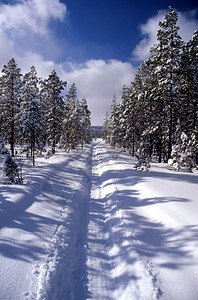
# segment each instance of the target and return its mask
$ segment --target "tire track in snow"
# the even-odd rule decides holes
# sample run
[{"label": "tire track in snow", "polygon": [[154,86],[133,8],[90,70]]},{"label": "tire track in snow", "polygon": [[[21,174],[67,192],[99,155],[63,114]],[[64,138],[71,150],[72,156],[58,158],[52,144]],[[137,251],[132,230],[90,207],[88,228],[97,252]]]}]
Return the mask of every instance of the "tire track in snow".
[{"label": "tire track in snow", "polygon": [[88,286],[89,294],[87,295],[93,299],[110,299],[108,295],[108,289],[109,291],[108,283],[109,285],[108,278],[109,261],[108,252],[108,234],[106,229],[105,206],[105,199],[102,198],[100,176],[99,163],[98,159],[99,153],[96,145],[93,149],[92,162],[92,183],[90,199],[89,222],[88,228],[87,247],[87,254]]},{"label": "tire track in snow", "polygon": [[88,297],[93,300],[97,299],[115,300],[119,299],[128,300],[154,300],[160,298],[160,285],[157,278],[157,272],[148,258],[141,256],[138,252],[138,248],[141,247],[140,243],[136,240],[133,220],[130,219],[131,215],[127,210],[120,206],[119,199],[119,190],[115,179],[112,175],[119,174],[119,164],[112,159],[112,153],[108,149],[103,142],[94,145],[93,152],[92,179],[92,185],[90,203],[90,221],[88,227],[87,269],[88,273]]},{"label": "tire track in snow", "polygon": [[[41,186],[43,201],[47,201],[52,210],[54,205],[59,206],[60,214],[55,230],[50,240],[46,244],[46,253],[41,257],[35,257],[35,266],[33,272],[34,276],[37,276],[37,292],[26,291],[24,294],[26,300],[49,300],[68,299],[70,300],[79,299],[78,295],[82,290],[85,294],[84,282],[82,276],[87,277],[80,269],[84,259],[85,255],[84,241],[86,232],[83,227],[86,219],[85,214],[87,211],[87,199],[89,195],[89,170],[88,166],[90,158],[90,149],[87,152],[83,150],[82,155],[75,155],[70,159],[66,170],[70,170],[71,174],[71,178],[69,180],[67,172],[64,179],[63,173],[66,171],[64,167],[60,169],[58,174],[53,173],[48,175]],[[78,178],[78,182],[74,181],[74,176]],[[48,195],[50,200],[46,200]],[[75,166],[78,161],[78,167]]]}]

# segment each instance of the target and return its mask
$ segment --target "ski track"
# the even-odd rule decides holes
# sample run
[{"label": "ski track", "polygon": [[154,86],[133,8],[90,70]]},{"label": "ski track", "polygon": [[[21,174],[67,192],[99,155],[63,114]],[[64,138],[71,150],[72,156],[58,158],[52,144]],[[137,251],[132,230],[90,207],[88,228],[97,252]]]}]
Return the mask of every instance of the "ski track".
[{"label": "ski track", "polygon": [[[46,254],[35,256],[32,278],[32,284],[37,282],[37,288],[31,286],[23,294],[25,300],[56,300],[60,299],[77,300],[93,299],[120,300],[151,300],[157,299],[160,294],[160,285],[157,278],[157,272],[149,259],[140,255],[138,250],[142,245],[136,240],[133,220],[127,211],[119,207],[119,192],[118,187],[114,182],[114,178],[107,178],[108,166],[114,166],[115,173],[119,169],[114,152],[107,147],[102,141],[96,141],[88,152],[86,158],[79,163],[78,175],[82,180],[73,184],[73,189],[65,187],[62,196],[58,194],[60,179],[54,174],[48,175],[42,184],[42,193],[44,200],[48,192],[58,195],[55,201],[63,204],[57,226],[50,240],[46,244]],[[81,155],[68,159],[68,166],[75,167],[76,158],[80,161]],[[78,201],[81,197],[84,201]]]},{"label": "ski track", "polygon": [[[27,168],[26,184],[19,186],[4,187],[3,196],[9,188],[15,192],[12,211],[5,211],[12,202],[9,197],[2,206],[6,213],[10,212],[8,220],[4,217],[4,210],[0,211],[3,218],[1,236],[10,247],[9,251],[2,260],[5,269],[5,261],[9,261],[9,255],[13,260],[13,250],[12,243],[18,245],[18,251],[23,244],[24,252],[16,253],[13,263],[16,274],[25,274],[27,266],[27,275],[25,279],[28,284],[24,290],[24,283],[16,292],[16,299],[35,300],[130,300],[181,299],[180,294],[184,295],[184,299],[188,299],[188,292],[184,287],[190,287],[190,281],[180,288],[181,293],[178,288],[172,290],[170,286],[171,282],[167,276],[168,272],[165,268],[158,271],[157,266],[170,264],[173,255],[181,260],[181,266],[189,265],[189,272],[193,270],[196,277],[196,258],[197,241],[195,231],[194,236],[188,231],[189,227],[182,231],[176,227],[185,220],[184,216],[180,216],[180,212],[175,211],[169,218],[169,206],[164,206],[164,210],[155,210],[159,204],[147,207],[160,197],[158,190],[150,190],[149,181],[143,180],[143,176],[149,179],[156,171],[143,174],[134,172],[131,162],[131,158],[107,146],[103,140],[97,140],[83,150],[61,155],[57,162],[56,157],[50,159],[49,166],[45,160],[40,160],[40,165],[32,171]],[[152,242],[155,242],[156,226],[159,222],[151,219],[158,217],[165,221],[164,226],[174,226],[178,233],[174,238],[174,232],[169,236],[165,235],[159,246],[154,244],[152,249]],[[13,296],[15,288],[20,285],[20,278],[15,279],[14,274],[10,277],[14,284],[7,293],[5,287],[0,295],[1,300],[14,300]],[[173,201],[171,208],[179,202],[188,203],[186,198],[171,198],[171,194],[164,199],[164,205],[169,199]],[[188,175],[192,191],[195,191],[196,176]],[[190,276],[193,285],[192,300],[196,299],[196,280]],[[177,241],[181,244],[180,252],[176,253],[175,248]],[[196,211],[190,213],[193,218],[192,225],[196,223]],[[189,264],[193,254],[195,263],[194,269]],[[172,275],[176,276],[178,268],[171,268]],[[189,240],[187,244],[182,242],[186,235]],[[10,271],[8,266],[5,276],[7,279]],[[154,257],[150,251],[154,250],[158,252]],[[182,280],[185,273],[178,273]],[[150,244],[146,244],[148,239],[153,239]],[[16,239],[15,235],[19,234],[19,243]],[[163,281],[161,284],[161,275],[163,271]],[[162,196],[166,187],[162,187]],[[186,226],[190,222],[186,218]],[[15,206],[18,210],[15,216]],[[158,176],[155,180],[158,185]],[[151,232],[151,223],[154,228]],[[185,245],[186,252],[182,251]],[[185,191],[187,197],[189,191]],[[151,221],[147,221],[148,215]],[[183,253],[182,257],[178,256]]]},{"label": "ski track", "polygon": [[[87,151],[86,159],[82,159],[82,162],[80,162],[82,155],[75,155],[69,159],[68,164],[71,168],[75,168],[74,164],[78,159],[79,163],[79,170],[77,173],[79,179],[77,183],[73,181],[72,188],[73,189],[65,187],[63,193],[53,200],[56,203],[65,204],[60,211],[60,215],[57,226],[50,240],[46,245],[46,253],[41,257],[37,256],[35,260],[33,272],[33,277],[36,276],[37,288],[35,292],[31,292],[36,288],[30,286],[30,290],[25,291],[23,294],[26,300],[33,300],[77,299],[81,299],[86,292],[85,281],[85,271],[82,266],[85,262],[85,248],[84,241],[86,232],[83,231],[86,227],[87,217],[86,219],[87,207],[85,201],[89,195],[89,182],[90,178],[89,173],[90,157],[90,153]],[[54,174],[50,174],[42,184],[43,198],[45,199],[46,194],[50,192],[55,195],[59,194],[59,189],[58,182],[60,179]],[[31,282],[35,283],[35,278],[33,278]]]},{"label": "ski track", "polygon": [[115,171],[119,169],[113,156],[107,149],[104,143],[97,144],[93,147],[92,164],[92,183],[89,214],[90,220],[88,227],[87,267],[88,269],[88,283],[89,297],[92,299],[127,299],[142,299],[146,300],[157,299],[161,292],[159,283],[157,277],[157,272],[153,267],[152,262],[138,253],[138,248],[141,248],[140,243],[136,240],[133,222],[127,214],[127,211],[122,210],[118,204],[119,192],[118,188],[114,182],[114,178],[108,179],[104,172],[108,172],[108,165],[115,166]]}]

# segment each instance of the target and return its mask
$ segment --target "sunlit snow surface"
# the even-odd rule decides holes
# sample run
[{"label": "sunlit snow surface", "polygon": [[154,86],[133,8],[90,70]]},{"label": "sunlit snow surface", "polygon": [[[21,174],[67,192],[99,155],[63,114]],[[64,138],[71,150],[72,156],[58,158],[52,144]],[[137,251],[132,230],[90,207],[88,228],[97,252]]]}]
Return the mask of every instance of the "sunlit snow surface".
[{"label": "sunlit snow surface", "polygon": [[[101,140],[97,140],[84,149],[67,153],[58,149],[57,153],[48,159],[37,158],[35,167],[24,167],[24,185],[0,185],[0,299],[72,300],[98,299],[109,300],[149,300],[154,299],[173,300],[198,300],[198,175],[182,172],[176,173],[168,169],[166,164],[151,163],[150,172],[135,171],[133,167],[136,162],[128,153],[119,153],[118,149],[112,149]],[[3,169],[0,162],[0,171]]]}]

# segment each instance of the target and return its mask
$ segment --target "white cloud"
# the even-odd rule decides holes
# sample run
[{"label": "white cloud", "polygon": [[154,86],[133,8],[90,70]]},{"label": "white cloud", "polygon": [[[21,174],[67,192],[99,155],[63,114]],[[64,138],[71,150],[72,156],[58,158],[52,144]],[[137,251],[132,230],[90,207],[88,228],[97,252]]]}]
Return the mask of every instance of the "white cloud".
[{"label": "white cloud", "polygon": [[[57,0],[23,0],[15,2],[15,5],[0,5],[0,65],[2,66],[8,62],[13,56],[24,74],[29,71],[30,67],[34,65],[38,73],[39,77],[47,78],[53,69],[55,68],[61,79],[68,81],[68,89],[74,81],[76,85],[79,99],[85,96],[92,114],[92,124],[103,124],[105,113],[110,107],[113,96],[115,93],[119,98],[123,84],[128,85],[133,79],[135,70],[130,63],[126,63],[116,60],[105,61],[103,60],[89,60],[82,64],[78,64],[66,61],[65,63],[57,64],[52,58],[50,61],[44,53],[42,43],[40,48],[34,48],[34,38],[38,44],[41,40],[40,35],[45,35],[45,43],[47,35],[50,34],[49,25],[50,20],[53,18],[62,20],[65,14],[66,6]],[[49,48],[54,48],[53,39],[48,39]],[[26,47],[23,46],[26,42]]]},{"label": "white cloud", "polygon": [[[105,112],[109,110],[114,93],[119,99],[123,85],[129,85],[134,78],[136,70],[131,63],[114,60],[106,61],[102,59],[98,60],[89,60],[81,64],[69,61],[57,64],[52,57],[57,57],[59,50],[55,39],[50,31],[50,22],[52,19],[61,21],[65,18],[66,6],[59,0],[19,0],[11,5],[0,4],[0,65],[1,67],[14,57],[23,74],[29,71],[31,66],[35,65],[39,77],[47,78],[53,69],[55,68],[61,79],[68,82],[67,90],[74,82],[76,85],[79,99],[86,98],[92,115],[92,125],[102,125],[105,117]],[[139,43],[133,53],[133,57],[137,60],[143,60],[147,58],[150,48],[156,41],[156,35],[159,20],[163,18],[165,11],[159,11],[155,17],[150,19],[140,27],[143,37],[142,41]],[[181,35],[189,39],[196,27],[195,12],[185,13],[179,15],[181,25]]]},{"label": "white cloud", "polygon": [[29,71],[30,67],[34,65],[37,71],[39,77],[47,78],[53,69],[55,69],[61,79],[67,81],[67,90],[69,89],[72,83],[75,83],[77,88],[77,94],[79,99],[86,98],[91,112],[92,121],[92,125],[102,125],[104,121],[106,111],[109,111],[114,93],[120,100],[122,87],[125,85],[129,86],[130,82],[133,81],[135,75],[136,69],[129,63],[116,60],[111,60],[107,61],[103,60],[89,60],[82,64],[78,64],[66,61],[64,64],[58,64],[51,60],[46,60],[40,55],[34,52],[30,51],[21,56],[14,56],[18,65],[21,69],[23,74]]},{"label": "white cloud", "polygon": [[109,110],[112,100],[114,94],[116,94],[119,99],[123,85],[129,85],[134,78],[135,70],[130,63],[126,63],[116,60],[111,60],[107,61],[101,60],[90,60],[82,64],[75,64],[69,63],[70,71],[64,74],[66,80],[70,86],[74,81],[78,90],[80,97],[86,97],[90,109],[92,114],[92,121],[93,125],[102,125],[104,121],[105,116],[105,112]]},{"label": "white cloud", "polygon": [[75,83],[77,88],[77,94],[79,99],[86,98],[91,112],[92,122],[93,125],[102,125],[104,121],[106,111],[109,111],[114,93],[120,100],[122,88],[125,85],[129,86],[130,82],[133,81],[136,71],[130,63],[116,60],[111,60],[107,61],[103,60],[89,60],[84,63],[77,64],[77,63],[67,61],[61,64],[58,64],[51,60],[46,60],[40,55],[34,52],[29,51],[23,56],[15,56],[16,61],[24,74],[29,71],[30,67],[34,65],[37,71],[39,77],[47,78],[53,69],[55,69],[61,79],[67,81],[67,90],[69,89],[72,83]]},{"label": "white cloud", "polygon": [[[163,18],[167,11],[161,10],[159,11],[158,11],[157,15],[153,17],[148,19],[146,23],[141,25],[140,28],[141,33],[143,37],[143,38],[133,51],[132,54],[132,60],[137,61],[143,61],[147,59],[149,55],[150,51],[150,49],[153,45],[157,43],[157,32],[159,28],[159,21],[163,21]],[[192,36],[194,32],[198,27],[198,21],[196,18],[197,10],[191,10],[193,11],[182,12],[178,12],[178,25],[180,28],[179,33],[183,40],[185,41],[189,40]]]},{"label": "white cloud", "polygon": [[5,64],[11,58],[15,55],[14,46],[12,40],[9,39],[4,32],[0,30],[0,65]]},{"label": "white cloud", "polygon": [[178,25],[180,28],[179,33],[183,40],[186,41],[190,40],[191,39],[193,34],[198,27],[198,21],[196,17],[198,13],[198,10],[196,9],[185,12],[179,12],[178,15]]},{"label": "white cloud", "polygon": [[133,61],[134,60],[139,61],[143,61],[148,58],[150,52],[150,48],[157,42],[156,34],[159,27],[159,21],[162,20],[166,12],[161,10],[162,11],[159,11],[157,15],[151,18],[149,18],[145,24],[140,25],[140,30],[143,37],[143,38],[133,51],[132,54]]},{"label": "white cloud", "polygon": [[5,31],[13,31],[18,34],[24,34],[29,30],[33,33],[44,35],[48,32],[48,25],[51,19],[56,19],[63,20],[66,12],[66,6],[58,0],[18,0],[15,4],[11,5],[7,4],[0,4],[0,28]]},{"label": "white cloud", "polygon": [[30,67],[34,65],[37,71],[39,77],[46,78],[48,77],[52,70],[58,67],[58,65],[53,61],[44,59],[41,55],[35,52],[31,51],[28,51],[22,56],[15,55],[15,58],[18,65],[21,69],[23,74],[24,74],[30,70]]}]

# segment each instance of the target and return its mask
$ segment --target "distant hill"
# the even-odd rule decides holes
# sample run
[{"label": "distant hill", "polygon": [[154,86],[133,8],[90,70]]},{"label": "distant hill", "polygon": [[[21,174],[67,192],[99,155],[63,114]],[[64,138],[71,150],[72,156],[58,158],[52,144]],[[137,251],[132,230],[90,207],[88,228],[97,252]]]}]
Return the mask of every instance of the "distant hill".
[{"label": "distant hill", "polygon": [[100,138],[102,135],[102,128],[104,127],[100,126],[91,126],[91,129],[93,133],[93,137],[98,138]]},{"label": "distant hill", "polygon": [[102,128],[104,127],[100,126],[91,126],[91,130],[95,133],[101,133],[102,132]]}]

